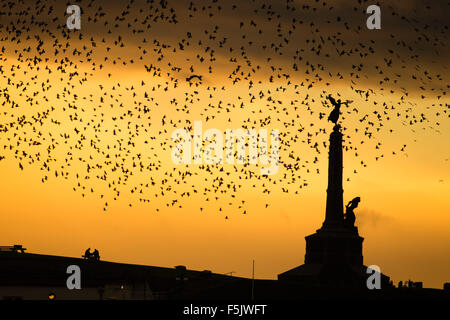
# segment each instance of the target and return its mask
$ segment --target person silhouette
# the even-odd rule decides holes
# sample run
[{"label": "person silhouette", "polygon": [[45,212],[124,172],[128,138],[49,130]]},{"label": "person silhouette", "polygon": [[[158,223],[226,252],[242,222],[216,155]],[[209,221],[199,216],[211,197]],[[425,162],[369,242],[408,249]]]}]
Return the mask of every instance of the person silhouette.
[{"label": "person silhouette", "polygon": [[91,256],[92,255],[90,251],[90,248],[89,248],[85,251],[84,258],[85,259],[89,259]]},{"label": "person silhouette", "polygon": [[99,261],[100,260],[99,251],[96,249],[95,249],[92,255],[93,255],[93,259],[96,261]]}]

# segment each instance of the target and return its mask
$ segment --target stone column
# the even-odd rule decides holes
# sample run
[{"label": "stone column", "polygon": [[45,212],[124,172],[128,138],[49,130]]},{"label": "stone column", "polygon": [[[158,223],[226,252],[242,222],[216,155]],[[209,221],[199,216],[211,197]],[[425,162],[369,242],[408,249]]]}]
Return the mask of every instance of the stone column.
[{"label": "stone column", "polygon": [[343,213],[343,189],[342,184],[343,166],[342,135],[339,125],[334,125],[333,131],[330,135],[328,174],[327,203],[326,201],[326,214],[322,229],[328,229],[336,227],[338,228],[342,227],[344,218]]}]

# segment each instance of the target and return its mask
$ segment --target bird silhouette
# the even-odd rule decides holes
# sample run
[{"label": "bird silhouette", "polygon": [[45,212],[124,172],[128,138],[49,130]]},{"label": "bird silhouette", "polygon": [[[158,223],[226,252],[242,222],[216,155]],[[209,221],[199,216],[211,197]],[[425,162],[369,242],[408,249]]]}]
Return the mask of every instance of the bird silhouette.
[{"label": "bird silhouette", "polygon": [[[182,208],[186,201],[196,201],[202,212],[217,211],[231,218],[231,210],[250,215],[252,205],[240,201],[251,199],[254,192],[267,199],[267,205],[280,194],[288,196],[302,192],[312,175],[324,174],[319,168],[327,147],[327,130],[320,123],[327,113],[328,100],[334,108],[327,119],[335,124],[340,121],[346,136],[344,150],[361,159],[358,165],[364,168],[369,162],[361,148],[372,148],[374,161],[382,161],[388,156],[407,155],[406,140],[391,151],[381,138],[397,131],[397,121],[413,135],[424,130],[436,132],[448,123],[450,113],[448,106],[449,74],[445,68],[449,43],[447,22],[438,18],[432,23],[423,23],[428,13],[442,10],[436,4],[425,10],[406,9],[394,2],[387,5],[396,23],[382,40],[364,33],[358,13],[366,10],[364,1],[351,3],[352,10],[345,10],[330,1],[314,4],[307,1],[290,1],[281,7],[277,1],[252,2],[246,3],[201,0],[189,3],[161,1],[120,3],[106,7],[102,1],[93,0],[83,8],[81,30],[69,30],[63,22],[64,4],[55,0],[31,2],[25,11],[21,2],[12,2],[2,8],[2,36],[0,40],[0,123],[1,161],[12,161],[24,174],[29,167],[38,167],[42,184],[54,179],[70,184],[81,197],[97,197],[106,212],[120,198],[129,204],[144,203],[160,213],[163,208]],[[195,120],[202,120],[204,130],[217,126],[250,130],[278,128],[280,152],[279,172],[273,176],[260,176],[261,162],[251,163],[247,153],[237,165],[238,149],[231,152],[236,162],[232,165],[208,164],[174,165],[169,158],[175,143],[171,136],[175,129],[184,129],[193,136]],[[203,156],[213,154],[213,146],[201,141]],[[260,150],[257,140],[244,142],[244,147]],[[215,209],[206,209],[205,203],[215,203]],[[348,107],[353,100],[358,107]],[[225,140],[222,151],[226,157]]]}]

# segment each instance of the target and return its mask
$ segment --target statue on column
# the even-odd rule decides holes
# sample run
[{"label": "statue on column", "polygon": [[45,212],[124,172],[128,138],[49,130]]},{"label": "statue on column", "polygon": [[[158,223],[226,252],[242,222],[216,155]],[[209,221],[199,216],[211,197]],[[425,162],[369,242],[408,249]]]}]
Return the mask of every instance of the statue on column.
[{"label": "statue on column", "polygon": [[346,206],[346,210],[344,216],[344,223],[347,227],[352,228],[354,227],[355,221],[355,215],[353,211],[355,209],[356,209],[360,201],[360,197],[355,197],[354,199],[349,202]]},{"label": "statue on column", "polygon": [[339,119],[341,103],[341,101],[339,98],[337,101],[330,95],[327,97],[328,99],[334,107],[334,108],[329,115],[328,120],[334,123],[335,124],[337,124],[338,119]]},{"label": "statue on column", "polygon": [[332,122],[336,125],[340,115],[340,108],[342,104],[344,104],[348,106],[348,104],[353,102],[352,100],[348,100],[343,102],[339,98],[337,101],[330,95],[328,95],[328,99],[334,107],[334,108],[331,112],[328,118],[328,120]]}]

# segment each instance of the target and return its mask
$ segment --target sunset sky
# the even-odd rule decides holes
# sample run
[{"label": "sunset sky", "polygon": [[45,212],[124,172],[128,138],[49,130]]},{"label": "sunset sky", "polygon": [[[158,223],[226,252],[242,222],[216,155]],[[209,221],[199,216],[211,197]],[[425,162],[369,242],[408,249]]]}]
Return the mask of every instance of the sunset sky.
[{"label": "sunset sky", "polygon": [[[450,139],[448,15],[450,7],[437,1],[407,1],[397,4],[381,0],[382,30],[367,30],[365,8],[373,3],[364,0],[355,7],[343,1],[239,1],[157,1],[111,2],[97,0],[76,2],[83,10],[80,30],[67,30],[65,5],[58,0],[40,4],[28,0],[0,8],[0,160],[0,245],[22,244],[32,253],[80,257],[88,247],[99,249],[102,260],[169,267],[186,264],[187,268],[250,277],[254,259],[256,278],[275,279],[277,275],[304,262],[305,237],[320,228],[325,216],[329,135],[333,123],[326,121],[332,106],[325,100],[328,95],[354,101],[342,109],[341,123],[344,135],[344,203],[360,195],[361,202],[355,213],[360,235],[365,238],[363,245],[364,265],[376,265],[396,283],[401,280],[423,281],[425,287],[438,287],[450,280]],[[248,128],[280,130],[280,167],[276,175],[262,177],[258,165],[175,165],[171,159],[171,132],[180,127],[191,132],[194,121],[202,121],[203,130]],[[185,81],[192,74],[202,75],[202,80]]]}]

